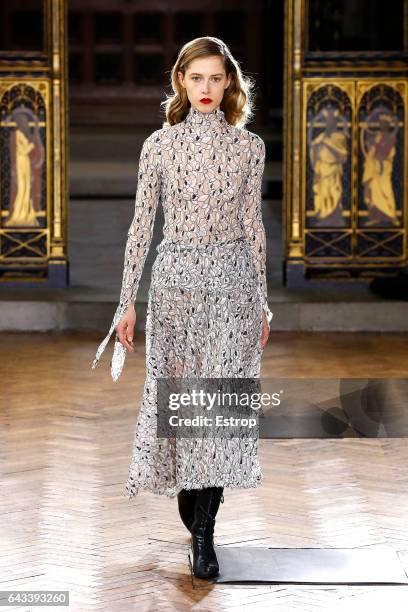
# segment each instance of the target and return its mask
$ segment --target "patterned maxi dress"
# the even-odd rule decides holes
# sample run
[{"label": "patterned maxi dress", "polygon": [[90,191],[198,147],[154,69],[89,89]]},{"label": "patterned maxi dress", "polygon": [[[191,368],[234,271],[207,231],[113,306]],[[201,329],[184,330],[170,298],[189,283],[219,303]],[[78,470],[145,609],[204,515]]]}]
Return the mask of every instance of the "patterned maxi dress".
[{"label": "patterned maxi dress", "polygon": [[[270,322],[273,315],[267,304],[266,267],[266,243],[261,211],[261,187],[265,158],[265,144],[258,135],[228,123],[221,108],[205,114],[191,105],[185,119],[174,126],[167,125],[155,131],[144,141],[140,155],[134,217],[127,235],[122,286],[119,302],[108,334],[101,343],[92,364],[94,368],[129,304],[134,303],[144,264],[151,241],[158,200],[162,203],[164,214],[163,239],[159,245],[152,269],[146,317],[146,375],[142,401],[136,425],[129,474],[122,493],[130,499],[141,489],[173,497],[181,490],[217,486],[240,488],[258,487],[263,479],[257,452],[257,438],[177,438],[176,443],[157,435],[157,377],[260,378],[262,309]],[[116,337],[111,365],[111,377],[117,381],[124,365],[126,350]]]}]

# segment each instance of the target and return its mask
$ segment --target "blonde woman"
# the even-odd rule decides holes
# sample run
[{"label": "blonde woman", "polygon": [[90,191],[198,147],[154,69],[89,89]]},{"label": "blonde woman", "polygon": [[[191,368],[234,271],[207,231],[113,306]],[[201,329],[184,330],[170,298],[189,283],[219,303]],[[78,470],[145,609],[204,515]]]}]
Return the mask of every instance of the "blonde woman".
[{"label": "blonde woman", "polygon": [[201,578],[211,578],[219,573],[213,538],[216,513],[223,498],[223,488],[253,488],[260,485],[262,476],[258,459],[256,438],[195,437],[161,438],[157,435],[157,378],[259,378],[261,356],[269,335],[269,325],[273,315],[267,304],[265,233],[261,212],[261,187],[265,158],[265,145],[260,137],[243,127],[252,113],[252,82],[243,76],[237,62],[221,39],[207,36],[192,40],[181,49],[171,75],[174,95],[165,101],[166,123],[144,141],[140,157],[134,217],[128,231],[120,300],[109,332],[98,348],[92,367],[96,365],[112,333],[117,330],[111,366],[112,378],[117,381],[123,367],[126,351],[134,351],[133,339],[136,317],[134,305],[141,275],[151,240],[157,204],[161,198],[165,219],[163,235],[152,269],[146,320],[146,376],[142,401],[134,436],[133,452],[124,492],[130,500],[141,489],[177,498],[181,519],[191,533],[194,575]]}]

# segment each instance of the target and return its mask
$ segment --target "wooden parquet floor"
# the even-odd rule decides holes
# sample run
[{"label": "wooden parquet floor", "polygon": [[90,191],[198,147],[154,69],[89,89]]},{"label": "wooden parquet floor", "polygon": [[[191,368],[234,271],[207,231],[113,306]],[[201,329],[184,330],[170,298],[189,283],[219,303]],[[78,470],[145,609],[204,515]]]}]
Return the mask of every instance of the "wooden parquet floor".
[{"label": "wooden parquet floor", "polygon": [[[397,612],[408,610],[408,586],[293,585],[215,585],[192,578],[188,562],[189,536],[179,518],[176,500],[142,491],[130,501],[121,492],[126,478],[135,423],[143,388],[145,361],[144,335],[136,336],[136,353],[128,355],[123,375],[116,384],[109,377],[110,344],[96,371],[89,368],[101,334],[56,332],[44,334],[6,333],[1,335],[2,375],[0,425],[1,490],[0,505],[0,590],[57,589],[70,590],[70,599],[69,612],[189,611],[258,610],[290,612],[387,610]],[[260,440],[260,455],[265,483],[258,490],[227,490],[217,518],[215,538],[218,544],[285,547],[371,547],[397,550],[408,572],[408,444],[406,439],[338,439]],[[309,377],[406,377],[408,370],[408,335],[382,334],[300,333],[272,332],[263,357],[262,376]],[[56,608],[21,606],[1,609],[33,611]]]}]

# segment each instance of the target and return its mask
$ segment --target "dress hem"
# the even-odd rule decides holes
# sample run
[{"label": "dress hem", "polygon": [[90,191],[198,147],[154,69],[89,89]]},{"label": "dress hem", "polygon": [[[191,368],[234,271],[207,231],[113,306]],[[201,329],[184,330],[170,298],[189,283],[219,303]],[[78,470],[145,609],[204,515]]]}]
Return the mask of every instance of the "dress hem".
[{"label": "dress hem", "polygon": [[154,494],[166,496],[172,498],[176,497],[180,491],[184,489],[187,490],[198,489],[210,487],[222,487],[226,489],[242,489],[257,488],[262,485],[262,476],[260,479],[250,480],[244,483],[232,482],[225,483],[225,479],[219,479],[215,481],[210,481],[199,487],[188,485],[180,485],[179,487],[165,490],[156,488],[148,484],[141,485],[137,487],[132,487],[130,488],[126,485],[122,493],[129,501],[139,493],[139,491],[148,491]]}]

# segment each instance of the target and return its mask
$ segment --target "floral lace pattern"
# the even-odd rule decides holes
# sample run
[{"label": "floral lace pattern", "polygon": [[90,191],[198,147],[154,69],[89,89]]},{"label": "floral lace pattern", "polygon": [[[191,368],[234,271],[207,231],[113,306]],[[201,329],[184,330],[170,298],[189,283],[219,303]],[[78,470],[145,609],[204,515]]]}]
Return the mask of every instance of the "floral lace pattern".
[{"label": "floral lace pattern", "polygon": [[[119,302],[108,333],[99,346],[92,364],[95,368],[114,331],[130,304],[135,302],[139,284],[152,236],[155,216],[160,199],[164,210],[163,245],[176,244],[182,247],[193,247],[217,244],[241,238],[247,242],[256,277],[256,292],[269,323],[273,315],[267,304],[266,267],[266,242],[261,210],[261,189],[265,158],[265,144],[259,136],[247,130],[229,125],[221,108],[206,114],[191,106],[185,119],[176,125],[164,127],[155,131],[144,141],[140,155],[134,215],[127,236],[125,251],[122,284]],[[118,379],[124,366],[126,350],[116,337],[111,364],[111,374],[114,381]]]}]

